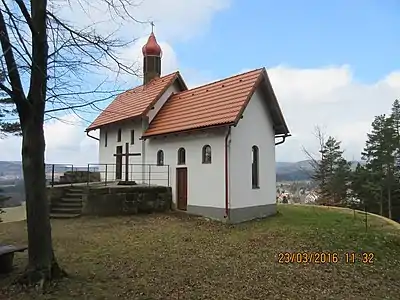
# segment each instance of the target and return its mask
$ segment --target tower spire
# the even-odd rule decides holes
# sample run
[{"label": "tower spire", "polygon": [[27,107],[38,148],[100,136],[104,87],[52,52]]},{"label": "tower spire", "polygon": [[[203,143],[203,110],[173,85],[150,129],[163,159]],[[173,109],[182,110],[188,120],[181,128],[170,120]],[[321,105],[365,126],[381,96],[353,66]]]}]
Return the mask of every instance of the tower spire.
[{"label": "tower spire", "polygon": [[155,26],[153,21],[150,22],[151,28],[151,33],[146,44],[143,46],[142,51],[144,57],[143,70],[144,80],[144,84],[146,84],[152,80],[153,78],[160,77],[161,73],[161,60],[162,52],[161,48],[157,42],[156,38],[154,34],[154,26]]}]

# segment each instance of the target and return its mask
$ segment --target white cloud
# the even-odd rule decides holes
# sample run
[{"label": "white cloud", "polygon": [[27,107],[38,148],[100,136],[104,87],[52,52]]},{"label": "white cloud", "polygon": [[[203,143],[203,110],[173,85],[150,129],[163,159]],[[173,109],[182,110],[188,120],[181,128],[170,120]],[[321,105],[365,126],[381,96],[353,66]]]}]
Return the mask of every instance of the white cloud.
[{"label": "white cloud", "polygon": [[[62,118],[45,124],[44,129],[46,144],[45,158],[47,163],[73,164],[81,166],[85,166],[89,163],[97,163],[98,152],[97,141],[86,136],[83,130],[83,125],[81,120],[74,115],[67,115]],[[0,160],[6,160],[17,161],[21,160],[21,139],[17,137],[12,137],[0,140]],[[95,136],[96,132],[90,134]]]},{"label": "white cloud", "polygon": [[[338,100],[329,96],[334,92],[349,85],[352,80],[352,75],[349,66],[333,67],[335,66],[328,67],[321,69],[293,69],[289,67],[279,66],[270,70],[269,73],[274,89],[279,91],[280,97],[285,98],[296,96],[296,102],[300,101],[305,102],[334,102]],[[288,89],[288,85],[291,87]]]},{"label": "white cloud", "polygon": [[359,159],[361,150],[364,146],[366,138],[366,133],[370,131],[370,125],[375,115],[389,113],[393,101],[400,96],[400,72],[393,72],[374,83],[368,84],[361,84],[355,79],[349,66],[332,66],[324,68],[305,70],[279,66],[268,70],[271,81],[290,129],[294,136],[287,139],[286,143],[277,147],[277,160],[284,161],[290,161],[304,159],[301,149],[302,145],[311,150],[315,150],[317,146],[313,133],[315,126],[322,126],[328,135],[334,136],[341,141],[348,159]]},{"label": "white cloud", "polygon": [[[119,35],[132,39],[142,37],[148,34],[150,30],[149,24],[141,24],[128,17],[124,10],[126,9],[130,16],[141,22],[154,21],[156,26],[157,35],[163,36],[168,40],[181,40],[188,39],[205,32],[209,27],[212,18],[214,14],[229,7],[232,0],[172,0],[168,1],[162,0],[112,1],[120,6],[116,12],[105,5],[105,1],[101,0],[58,0],[57,5],[54,9],[65,19],[78,26],[90,26],[102,32],[113,33],[117,31]],[[129,5],[121,6],[121,2]]]}]

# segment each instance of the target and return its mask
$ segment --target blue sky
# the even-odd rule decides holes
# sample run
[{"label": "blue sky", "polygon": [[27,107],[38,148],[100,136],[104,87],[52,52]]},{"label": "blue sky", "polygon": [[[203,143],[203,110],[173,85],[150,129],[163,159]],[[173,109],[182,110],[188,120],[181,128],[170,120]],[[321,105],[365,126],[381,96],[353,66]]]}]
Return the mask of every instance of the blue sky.
[{"label": "blue sky", "polygon": [[344,0],[326,1],[310,0],[300,1],[288,0],[272,1],[252,0],[250,6],[248,1],[239,1],[235,0],[228,10],[220,12],[214,19],[211,27],[205,35],[177,44],[175,49],[180,60],[183,64],[212,70],[222,76],[226,76],[237,71],[237,68],[255,68],[261,66],[273,66],[284,64],[299,68],[315,68],[320,66],[350,64],[358,81],[369,82],[376,80],[394,69],[400,69],[400,2],[395,0],[380,1],[376,0]]},{"label": "blue sky", "polygon": [[[277,161],[296,161],[306,159],[302,147],[314,153],[318,145],[313,133],[315,126],[321,127],[325,133],[341,141],[347,159],[359,159],[374,116],[389,112],[392,102],[400,95],[400,2],[396,0],[346,0],[325,1],[309,0],[299,1],[291,0],[269,1],[253,0],[249,1],[229,0],[144,0],[139,7],[130,7],[130,14],[141,20],[152,20],[156,23],[155,34],[163,50],[162,69],[164,74],[180,70],[189,87],[202,84],[255,68],[266,67],[274,90],[293,136],[277,147],[276,156]],[[63,122],[53,121],[46,124],[46,160],[55,163],[62,161],[77,164],[96,161],[98,150],[97,142],[85,136],[84,130],[89,124],[72,115],[66,115]],[[93,0],[90,7],[84,8],[89,14],[83,12],[77,0],[69,0],[70,6],[64,5],[60,13],[62,17],[79,27],[96,24],[98,32],[106,34],[117,30],[117,25],[108,13],[107,8],[97,3],[105,0]],[[127,63],[142,62],[141,47],[146,41],[151,29],[148,24],[141,25],[121,22],[117,34],[128,40],[138,38],[137,42],[121,52],[122,57]],[[6,140],[0,140],[0,160],[20,160],[20,138],[11,138]],[[141,81],[135,77],[126,75],[121,77],[128,87],[133,87]],[[91,74],[86,74],[84,84],[96,86],[100,81]],[[93,111],[84,115],[85,119],[94,120],[99,111]],[[110,101],[98,105],[105,108]],[[61,5],[64,0],[57,0]]]}]

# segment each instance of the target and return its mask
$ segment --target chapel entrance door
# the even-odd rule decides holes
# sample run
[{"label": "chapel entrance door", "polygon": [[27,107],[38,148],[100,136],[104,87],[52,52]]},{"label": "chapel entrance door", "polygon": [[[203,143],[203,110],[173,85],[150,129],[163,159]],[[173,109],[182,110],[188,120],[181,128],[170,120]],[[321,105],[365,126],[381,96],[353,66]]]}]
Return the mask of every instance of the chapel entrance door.
[{"label": "chapel entrance door", "polygon": [[122,178],[122,146],[117,146],[116,149],[116,168],[116,172],[115,177],[116,175],[116,180],[121,180]]},{"label": "chapel entrance door", "polygon": [[187,168],[177,168],[176,171],[177,177],[176,175],[177,181],[177,187],[176,185],[177,191],[177,209],[186,211],[187,209]]}]

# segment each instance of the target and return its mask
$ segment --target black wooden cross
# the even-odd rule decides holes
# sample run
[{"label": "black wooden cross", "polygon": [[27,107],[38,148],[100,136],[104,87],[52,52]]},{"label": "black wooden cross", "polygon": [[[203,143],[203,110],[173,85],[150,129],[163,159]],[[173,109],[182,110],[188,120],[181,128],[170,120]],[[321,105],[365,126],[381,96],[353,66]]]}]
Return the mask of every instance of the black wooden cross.
[{"label": "black wooden cross", "polygon": [[125,153],[119,153],[113,155],[116,157],[125,157],[125,181],[128,181],[129,167],[129,157],[132,156],[141,156],[141,153],[129,153],[129,143],[126,143],[125,146]]}]

